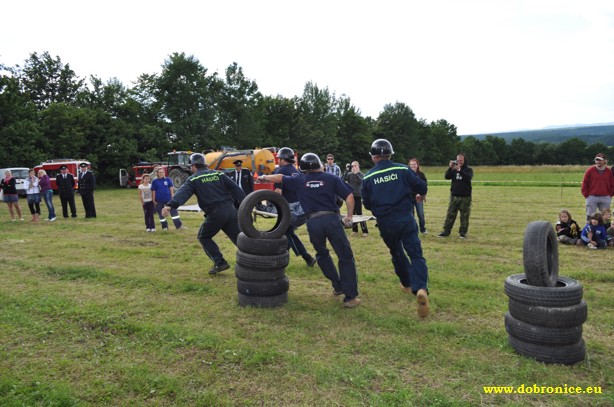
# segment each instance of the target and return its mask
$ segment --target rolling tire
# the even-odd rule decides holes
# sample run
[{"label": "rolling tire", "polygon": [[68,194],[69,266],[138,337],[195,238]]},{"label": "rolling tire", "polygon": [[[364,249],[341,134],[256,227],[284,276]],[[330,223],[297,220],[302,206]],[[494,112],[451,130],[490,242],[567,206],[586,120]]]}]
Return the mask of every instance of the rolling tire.
[{"label": "rolling tire", "polygon": [[270,308],[280,306],[286,304],[288,300],[288,296],[287,292],[274,296],[265,297],[249,296],[238,292],[238,301],[240,306],[251,306],[263,308]]},{"label": "rolling tire", "polygon": [[276,280],[261,282],[250,282],[241,280],[237,280],[237,289],[239,293],[250,296],[265,297],[280,295],[288,291],[289,287],[289,281],[287,277]]},{"label": "rolling tire", "polygon": [[[244,199],[239,207],[237,216],[240,230],[247,236],[251,238],[264,239],[279,239],[285,234],[289,227],[291,219],[289,205],[283,196],[273,191],[267,190],[258,190],[251,193]],[[261,231],[256,228],[253,221],[252,212],[256,205],[265,200],[275,205],[277,213],[274,226],[268,230]]]},{"label": "rolling tire", "polygon": [[272,269],[264,271],[253,270],[248,268],[243,267],[237,263],[235,266],[235,275],[238,280],[246,281],[259,282],[267,282],[285,278],[285,268],[279,269]]},{"label": "rolling tire", "polygon": [[579,304],[565,307],[548,307],[533,305],[527,305],[509,298],[509,313],[515,318],[526,323],[551,328],[568,328],[577,326],[583,324],[587,319],[588,312],[586,303],[583,299]]},{"label": "rolling tire", "polygon": [[535,305],[545,307],[566,307],[576,305],[580,303],[582,299],[583,291],[582,285],[575,280],[569,277],[559,276],[555,287],[542,287],[529,285],[525,275],[523,274],[515,274],[507,277],[504,284],[504,289],[506,294],[509,298],[521,303],[528,305]]},{"label": "rolling tire", "polygon": [[555,230],[549,222],[543,221],[537,221],[529,224],[525,230],[523,248],[523,258],[524,270],[529,285],[548,287],[553,287],[557,285],[559,270],[558,242]]},{"label": "rolling tire", "polygon": [[287,238],[285,235],[280,238],[274,239],[251,238],[247,236],[242,232],[240,232],[237,238],[237,248],[242,252],[248,254],[267,256],[272,255],[279,255],[288,251],[288,243]]},{"label": "rolling tire", "polygon": [[282,269],[286,267],[289,263],[289,252],[287,251],[282,254],[278,255],[263,256],[250,254],[237,251],[236,254],[236,263],[241,266],[248,269],[262,271]]},{"label": "rolling tire", "polygon": [[576,343],[569,345],[554,346],[540,345],[526,342],[509,335],[508,340],[510,345],[516,352],[520,354],[548,364],[560,364],[571,365],[584,360],[586,351],[584,341],[581,340]]},{"label": "rolling tire", "polygon": [[526,323],[515,318],[508,313],[505,314],[505,328],[508,334],[525,342],[543,345],[556,346],[573,344],[579,342],[582,338],[582,325],[566,328],[550,328]]}]

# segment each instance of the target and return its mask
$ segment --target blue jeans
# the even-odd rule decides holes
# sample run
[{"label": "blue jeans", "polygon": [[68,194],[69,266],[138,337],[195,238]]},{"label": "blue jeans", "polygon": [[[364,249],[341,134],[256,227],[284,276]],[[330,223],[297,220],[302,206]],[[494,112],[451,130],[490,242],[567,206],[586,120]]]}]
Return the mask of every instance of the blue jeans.
[{"label": "blue jeans", "polygon": [[[316,260],[325,277],[330,280],[335,291],[340,291],[344,293],[345,297],[344,301],[348,301],[353,299],[358,295],[356,267],[350,243],[346,235],[338,214],[331,214],[308,219],[306,222],[310,240],[316,252]],[[339,273],[337,270],[326,244],[327,238],[333,248],[338,258]]]},{"label": "blue jeans", "polygon": [[400,215],[391,215],[377,218],[380,234],[390,251],[395,272],[404,287],[411,287],[414,294],[421,289],[427,289],[428,277],[428,270],[425,259],[422,251],[421,242],[418,236],[418,228],[412,213]]},{"label": "blue jeans", "polygon": [[48,190],[43,193],[43,195],[44,201],[46,205],[49,212],[49,214],[48,219],[52,219],[56,217],[54,206],[52,201],[53,195],[53,190]]}]

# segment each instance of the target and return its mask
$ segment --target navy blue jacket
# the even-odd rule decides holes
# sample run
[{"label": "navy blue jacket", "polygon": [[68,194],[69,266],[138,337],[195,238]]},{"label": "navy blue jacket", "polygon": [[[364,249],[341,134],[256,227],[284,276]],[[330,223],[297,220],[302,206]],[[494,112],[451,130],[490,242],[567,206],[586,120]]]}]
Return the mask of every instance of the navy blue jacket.
[{"label": "navy blue jacket", "polygon": [[169,201],[167,205],[174,209],[184,204],[192,195],[196,195],[199,207],[207,214],[210,210],[216,206],[226,204],[233,205],[236,199],[239,203],[245,198],[245,194],[237,184],[232,179],[222,172],[213,170],[202,169],[188,178],[175,194],[173,198]]},{"label": "navy blue jacket", "polygon": [[414,197],[416,194],[425,195],[427,192],[427,184],[422,180],[406,165],[393,162],[390,160],[380,160],[364,177],[361,191],[363,204],[368,209],[377,217],[381,217],[392,214],[398,216],[405,213],[412,213],[414,204]]}]

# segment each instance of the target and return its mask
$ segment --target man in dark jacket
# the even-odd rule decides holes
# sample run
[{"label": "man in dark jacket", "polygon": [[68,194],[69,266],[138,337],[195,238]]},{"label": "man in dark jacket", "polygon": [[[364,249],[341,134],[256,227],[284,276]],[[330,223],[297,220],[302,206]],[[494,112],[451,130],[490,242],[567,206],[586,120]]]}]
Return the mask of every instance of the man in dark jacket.
[{"label": "man in dark jacket", "polygon": [[252,174],[250,170],[242,167],[242,160],[237,160],[232,163],[235,165],[235,171],[229,174],[229,175],[239,186],[244,192],[246,196],[247,195],[254,191],[254,179]]},{"label": "man in dark jacket", "polygon": [[94,200],[94,192],[96,184],[96,179],[92,171],[88,171],[88,163],[80,163],[81,171],[78,182],[78,190],[81,196],[85,212],[85,218],[96,218],[96,212]]},{"label": "man in dark jacket", "polygon": [[205,214],[205,220],[201,226],[198,235],[198,239],[205,252],[214,263],[213,269],[209,270],[209,274],[214,275],[230,267],[213,238],[222,229],[235,245],[240,231],[238,224],[237,211],[234,205],[235,200],[240,203],[246,196],[237,184],[232,181],[228,176],[219,171],[209,170],[206,165],[204,155],[196,152],[190,156],[191,170],[192,174],[164,207],[161,212],[164,217],[170,214],[171,209],[175,210],[186,202],[192,195],[196,194],[198,205]]},{"label": "man in dark jacket", "polygon": [[437,237],[445,237],[449,236],[454,225],[458,212],[460,212],[460,226],[459,230],[460,238],[464,239],[467,234],[469,226],[469,218],[471,210],[472,196],[472,183],[473,171],[468,165],[466,156],[460,152],[455,160],[451,160],[448,168],[445,174],[445,179],[451,180],[451,193],[446,218],[443,226],[443,230]]},{"label": "man in dark jacket", "polygon": [[56,182],[59,192],[63,215],[64,218],[68,218],[68,206],[70,206],[71,214],[71,218],[76,218],[77,214],[74,196],[74,189],[75,183],[74,176],[68,172],[68,167],[64,165],[60,167],[61,174],[56,176]]}]

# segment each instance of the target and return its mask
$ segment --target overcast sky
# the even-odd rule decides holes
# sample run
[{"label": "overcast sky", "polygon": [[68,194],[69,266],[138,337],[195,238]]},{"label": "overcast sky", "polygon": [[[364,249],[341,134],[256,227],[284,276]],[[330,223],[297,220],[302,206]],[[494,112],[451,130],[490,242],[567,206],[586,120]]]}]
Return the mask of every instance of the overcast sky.
[{"label": "overcast sky", "polygon": [[591,1],[539,0],[420,0],[325,0],[298,1],[288,0],[183,1],[135,0],[116,1],[23,0],[3,3],[0,30],[0,63],[10,66],[22,65],[32,52],[56,55],[82,79],[94,75],[104,80],[116,77],[128,87],[143,73],[159,73],[166,58],[175,51],[195,56],[208,71],[223,74],[226,67],[236,61],[248,78],[255,80],[264,95],[301,96],[305,83],[311,81],[339,96],[345,93],[364,116],[377,117],[385,105],[399,101],[408,105],[418,117],[431,121],[443,118],[457,126],[459,135],[543,128],[550,126],[614,122],[614,0]]}]

